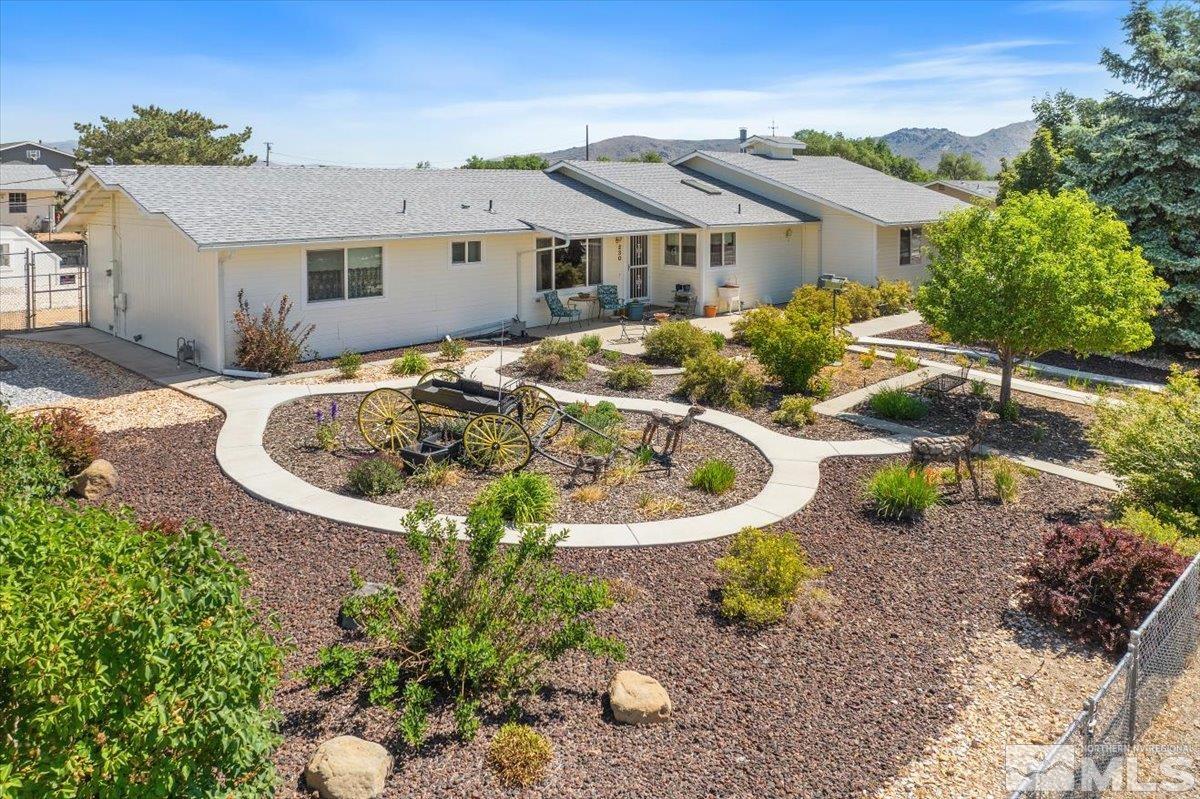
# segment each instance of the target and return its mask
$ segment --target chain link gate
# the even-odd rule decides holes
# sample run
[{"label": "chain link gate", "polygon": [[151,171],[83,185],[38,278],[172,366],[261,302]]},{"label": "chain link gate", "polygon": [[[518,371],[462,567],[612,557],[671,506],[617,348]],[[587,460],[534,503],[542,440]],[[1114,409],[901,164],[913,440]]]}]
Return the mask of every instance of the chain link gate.
[{"label": "chain link gate", "polygon": [[71,263],[71,259],[54,259],[52,253],[26,251],[6,252],[0,257],[0,332],[22,332],[55,327],[88,325],[87,262]]}]

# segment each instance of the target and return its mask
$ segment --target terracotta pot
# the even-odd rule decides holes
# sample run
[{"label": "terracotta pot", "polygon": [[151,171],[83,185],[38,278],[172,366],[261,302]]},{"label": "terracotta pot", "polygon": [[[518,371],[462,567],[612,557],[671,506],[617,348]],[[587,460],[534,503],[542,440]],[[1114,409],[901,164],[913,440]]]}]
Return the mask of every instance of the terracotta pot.
[{"label": "terracotta pot", "polygon": [[707,318],[711,318],[717,316],[717,305],[713,304],[709,305],[704,305],[704,316]]}]

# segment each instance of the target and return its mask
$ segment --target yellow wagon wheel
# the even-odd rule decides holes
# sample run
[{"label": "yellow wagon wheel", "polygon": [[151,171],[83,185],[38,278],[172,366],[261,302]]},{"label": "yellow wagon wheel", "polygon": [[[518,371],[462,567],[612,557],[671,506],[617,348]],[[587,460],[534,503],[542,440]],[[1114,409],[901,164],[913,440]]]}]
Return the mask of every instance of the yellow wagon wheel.
[{"label": "yellow wagon wheel", "polygon": [[368,444],[376,450],[395,451],[414,442],[419,437],[422,421],[420,411],[407,394],[393,388],[380,388],[369,393],[360,404],[358,411],[358,423],[361,434]]},{"label": "yellow wagon wheel", "polygon": [[451,369],[445,368],[437,368],[423,373],[418,381],[418,385],[423,385],[435,379],[447,381],[455,381],[461,378],[461,374]]},{"label": "yellow wagon wheel", "polygon": [[521,417],[527,430],[536,435],[548,425],[542,435],[546,439],[553,438],[562,428],[562,418],[559,412],[560,404],[545,390],[533,385],[521,385],[512,392],[520,399]]},{"label": "yellow wagon wheel", "polygon": [[523,467],[529,460],[532,454],[532,443],[528,434],[519,422],[511,417],[490,413],[474,417],[463,432],[463,451],[467,459],[479,468],[511,471]]}]

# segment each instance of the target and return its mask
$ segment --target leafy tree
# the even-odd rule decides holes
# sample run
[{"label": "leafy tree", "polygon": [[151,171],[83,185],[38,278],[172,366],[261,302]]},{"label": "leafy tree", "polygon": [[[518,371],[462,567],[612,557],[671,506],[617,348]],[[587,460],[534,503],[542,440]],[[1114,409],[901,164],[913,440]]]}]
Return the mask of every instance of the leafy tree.
[{"label": "leafy tree", "polygon": [[1068,350],[1081,355],[1133,351],[1149,345],[1154,340],[1148,321],[1161,301],[1162,284],[1131,240],[1127,227],[1108,209],[1098,207],[1080,190],[1066,190],[1054,196],[1041,192],[1013,195],[995,210],[980,207],[958,210],[926,229],[934,253],[929,266],[930,279],[919,290],[916,303],[925,320],[963,344],[985,343],[997,351],[1002,365],[1001,408],[1009,407],[1013,369],[1017,363],[1050,350]]},{"label": "leafy tree", "polygon": [[1156,13],[1144,1],[1135,3],[1125,20],[1126,40],[1132,51],[1126,56],[1105,48],[1101,60],[1111,74],[1138,93],[1115,92],[1103,103],[1102,116],[1094,127],[1079,126],[1064,133],[1073,143],[1073,152],[1062,163],[1066,184],[1085,188],[1097,202],[1110,206],[1128,224],[1133,238],[1169,286],[1164,295],[1164,309],[1156,324],[1162,341],[1200,349],[1200,200],[1200,81],[1197,77],[1200,60],[1200,13],[1194,5],[1165,5]]},{"label": "leafy tree", "polygon": [[927,182],[934,177],[914,159],[893,153],[887,143],[881,139],[868,137],[859,139],[847,138],[841,132],[833,134],[811,129],[796,131],[794,136],[805,143],[804,155],[828,156],[838,156],[911,182]]},{"label": "leafy tree", "polygon": [[427,160],[418,161],[415,167],[417,169],[427,170],[432,168],[431,162]]},{"label": "leafy tree", "polygon": [[547,160],[538,155],[510,155],[497,159],[484,159],[478,156],[472,156],[464,163],[464,168],[473,169],[508,169],[531,170],[545,170],[549,165]]},{"label": "leafy tree", "polygon": [[1050,129],[1039,126],[1032,140],[1030,148],[1018,155],[1010,165],[1005,165],[999,177],[1000,186],[997,198],[997,203],[1004,203],[1012,193],[1025,193],[1033,191],[1039,191],[1056,194],[1062,185],[1059,173],[1061,158],[1055,147]]},{"label": "leafy tree", "polygon": [[247,127],[240,133],[216,134],[229,128],[197,112],[184,109],[169,111],[154,105],[141,106],[133,105],[134,116],[127,119],[118,119],[101,116],[101,125],[74,123],[79,136],[75,154],[79,160],[101,165],[109,159],[118,164],[249,165],[257,160],[255,156],[243,152],[243,147],[251,136],[251,128]]},{"label": "leafy tree", "polygon": [[957,180],[987,180],[989,176],[983,164],[967,153],[955,153],[947,152],[942,154],[935,172],[937,178]]},{"label": "leafy tree", "polygon": [[622,159],[627,162],[640,163],[662,163],[664,159],[661,154],[653,150],[649,150],[637,155]]}]

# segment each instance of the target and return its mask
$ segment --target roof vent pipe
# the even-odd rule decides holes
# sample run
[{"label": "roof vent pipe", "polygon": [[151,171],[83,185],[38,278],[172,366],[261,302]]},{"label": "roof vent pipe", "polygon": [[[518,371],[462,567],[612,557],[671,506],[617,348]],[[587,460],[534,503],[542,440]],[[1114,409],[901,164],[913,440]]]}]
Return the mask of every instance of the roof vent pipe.
[{"label": "roof vent pipe", "polygon": [[488,208],[488,212],[490,213],[494,213],[493,208],[493,206],[494,200],[489,200]]},{"label": "roof vent pipe", "polygon": [[747,141],[747,128],[743,127],[739,129],[739,141],[743,143]]},{"label": "roof vent pipe", "polygon": [[402,200],[402,209],[401,214],[406,213],[407,207],[407,199]]},{"label": "roof vent pipe", "polygon": [[737,210],[738,214],[741,214],[742,212],[742,204],[738,202],[738,206]]}]

